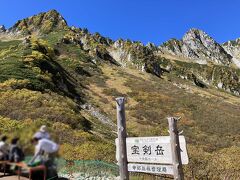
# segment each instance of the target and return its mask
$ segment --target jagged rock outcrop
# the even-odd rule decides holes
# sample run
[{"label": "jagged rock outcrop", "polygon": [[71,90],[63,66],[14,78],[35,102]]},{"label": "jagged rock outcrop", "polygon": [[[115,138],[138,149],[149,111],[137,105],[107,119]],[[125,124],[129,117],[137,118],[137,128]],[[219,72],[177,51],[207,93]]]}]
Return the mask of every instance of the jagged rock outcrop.
[{"label": "jagged rock outcrop", "polygon": [[160,66],[156,60],[154,53],[157,49],[154,44],[149,44],[145,46],[140,42],[133,42],[129,40],[123,41],[125,40],[119,39],[113,43],[113,45],[108,48],[107,49],[110,55],[118,62],[123,66],[132,66],[144,72],[145,71],[156,75],[157,76],[161,76],[162,72]]},{"label": "jagged rock outcrop", "polygon": [[142,64],[141,61],[143,60],[144,56],[146,56],[150,54],[150,52],[142,43],[138,42],[133,42],[129,40],[124,41],[126,40],[118,39],[120,40],[115,41],[113,45],[112,46],[108,48],[108,50],[111,56],[119,62],[124,66],[127,66],[128,64],[132,64],[132,65],[137,63],[138,60],[139,66],[136,67],[140,69]]},{"label": "jagged rock outcrop", "polygon": [[230,41],[228,41],[224,43],[222,44],[224,45],[222,45],[227,52],[231,55],[236,57],[239,56],[240,56],[240,38],[238,38],[238,39]]},{"label": "jagged rock outcrop", "polygon": [[[191,82],[197,86],[203,88],[213,87],[219,89],[232,93],[236,95],[240,95],[240,70],[220,65],[211,65],[211,66],[204,64],[200,64],[187,62],[177,61],[170,61],[164,58],[162,58],[160,64],[161,69],[166,71],[184,80],[190,81]],[[167,71],[166,67],[170,67]]]},{"label": "jagged rock outcrop", "polygon": [[29,17],[22,20],[20,20],[12,27],[8,30],[9,33],[15,35],[29,35],[33,33],[48,33],[55,30],[62,30],[66,28],[67,28],[67,23],[63,17],[55,10],[52,10],[45,13],[40,13],[40,14]]},{"label": "jagged rock outcrop", "polygon": [[200,30],[196,29],[191,29],[183,36],[182,40],[172,39],[162,44],[159,48],[163,53],[169,53],[169,54],[188,58],[194,60],[198,63],[203,64],[207,64],[207,62],[213,62],[218,64],[229,65],[231,62],[232,56],[228,54],[220,44],[219,44],[212,38],[204,32]]},{"label": "jagged rock outcrop", "polygon": [[120,40],[115,41],[112,47],[109,47],[108,50],[111,56],[119,62],[123,67],[127,66],[127,63],[132,61],[133,60],[131,56],[132,56],[132,55],[130,51],[130,47],[132,43],[131,41],[125,41],[124,43],[124,41],[120,39]]},{"label": "jagged rock outcrop", "polygon": [[232,41],[229,41],[225,43],[222,45],[225,50],[234,58],[232,59],[235,65],[239,68],[240,68],[240,38],[237,39]]},{"label": "jagged rock outcrop", "polygon": [[161,74],[161,70],[159,64],[155,60],[154,55],[154,51],[158,50],[154,44],[150,43],[146,46],[139,42],[133,42],[129,40],[124,40],[120,39],[114,42],[114,41],[108,38],[103,37],[98,33],[90,34],[86,29],[82,29],[73,27],[71,29],[72,32],[69,33],[62,38],[62,42],[66,43],[66,44],[70,43],[79,45],[83,50],[89,53],[92,57],[96,59],[95,57],[105,60],[109,61],[112,63],[120,65],[124,67],[134,67],[142,71],[150,72],[158,76],[162,75]]},{"label": "jagged rock outcrop", "polygon": [[5,26],[4,25],[0,25],[0,33],[2,33],[6,32]]},{"label": "jagged rock outcrop", "polygon": [[153,43],[149,43],[151,42],[147,43],[146,47],[151,51],[158,51],[158,47]]}]

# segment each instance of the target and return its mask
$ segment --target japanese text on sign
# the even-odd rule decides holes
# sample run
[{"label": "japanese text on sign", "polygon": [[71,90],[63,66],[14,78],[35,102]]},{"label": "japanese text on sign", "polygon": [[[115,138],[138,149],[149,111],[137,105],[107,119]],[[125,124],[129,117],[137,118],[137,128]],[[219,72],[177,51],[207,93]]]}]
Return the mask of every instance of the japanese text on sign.
[{"label": "japanese text on sign", "polygon": [[156,174],[167,174],[172,175],[173,173],[173,166],[171,165],[160,165],[144,164],[137,164],[129,163],[128,166],[128,171],[135,172],[153,173]]},{"label": "japanese text on sign", "polygon": [[[127,158],[128,162],[137,162],[154,163],[171,164],[172,162],[172,155],[171,150],[170,137],[168,136],[162,136],[158,137],[146,137],[126,138],[127,148]],[[184,164],[188,164],[188,157],[186,147],[186,142],[184,136],[179,136],[180,145],[181,151],[181,155],[182,163]],[[116,145],[118,144],[116,138]],[[117,148],[117,155],[118,153],[118,146]]]}]

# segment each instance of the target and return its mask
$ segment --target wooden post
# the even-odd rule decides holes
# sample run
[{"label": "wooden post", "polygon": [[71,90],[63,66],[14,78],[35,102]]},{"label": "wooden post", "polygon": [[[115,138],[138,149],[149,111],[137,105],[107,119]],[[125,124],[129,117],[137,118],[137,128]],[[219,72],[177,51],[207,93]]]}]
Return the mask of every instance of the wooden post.
[{"label": "wooden post", "polygon": [[127,162],[127,158],[126,139],[127,135],[126,131],[126,127],[125,110],[125,101],[124,97],[118,97],[120,98],[116,98],[117,112],[117,120],[118,134],[119,156],[119,162],[120,180],[129,180],[128,166]]},{"label": "wooden post", "polygon": [[173,165],[174,179],[177,180],[183,180],[184,178],[182,166],[181,156],[181,152],[179,140],[179,136],[177,126],[177,118],[171,117],[168,118],[168,119],[171,144],[172,155]]}]

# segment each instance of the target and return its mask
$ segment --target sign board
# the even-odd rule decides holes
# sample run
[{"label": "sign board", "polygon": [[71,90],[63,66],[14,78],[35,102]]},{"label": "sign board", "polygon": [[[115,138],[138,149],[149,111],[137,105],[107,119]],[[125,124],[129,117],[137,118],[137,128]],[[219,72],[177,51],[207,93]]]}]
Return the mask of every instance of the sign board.
[{"label": "sign board", "polygon": [[173,166],[171,165],[162,165],[146,164],[139,164],[129,163],[128,166],[128,171],[135,172],[154,173],[152,174],[162,174],[173,175]]},{"label": "sign board", "polygon": [[[127,150],[127,161],[129,162],[150,163],[171,164],[172,164],[172,154],[171,149],[170,136],[160,136],[156,137],[130,137],[126,138]],[[183,136],[179,136],[180,147],[181,151],[181,156],[182,164],[188,164],[188,157],[187,153],[185,137]],[[115,140],[115,141],[117,149],[116,150],[116,158],[118,161],[118,139]]]}]

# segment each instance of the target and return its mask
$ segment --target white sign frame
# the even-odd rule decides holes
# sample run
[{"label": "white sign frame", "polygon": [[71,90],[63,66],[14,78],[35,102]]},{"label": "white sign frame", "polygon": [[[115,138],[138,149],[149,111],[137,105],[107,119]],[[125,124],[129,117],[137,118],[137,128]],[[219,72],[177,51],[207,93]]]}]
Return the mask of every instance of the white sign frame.
[{"label": "white sign frame", "polygon": [[[170,136],[158,136],[154,137],[127,137],[126,139],[127,151],[127,160],[128,162],[143,163],[167,164],[171,164],[173,163],[172,158],[172,153],[170,140]],[[189,162],[186,145],[186,141],[184,136],[179,136],[180,147],[181,151],[181,156],[182,164],[188,164]],[[118,161],[118,139],[115,140],[116,146],[116,158]]]}]

